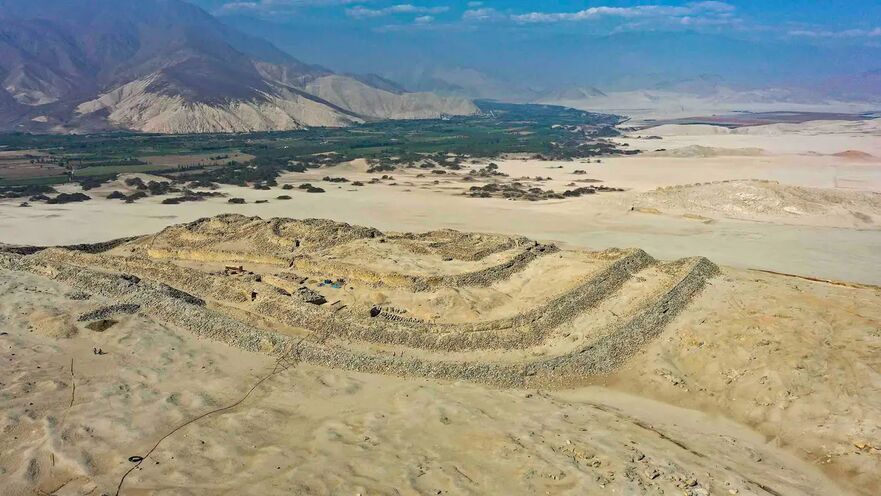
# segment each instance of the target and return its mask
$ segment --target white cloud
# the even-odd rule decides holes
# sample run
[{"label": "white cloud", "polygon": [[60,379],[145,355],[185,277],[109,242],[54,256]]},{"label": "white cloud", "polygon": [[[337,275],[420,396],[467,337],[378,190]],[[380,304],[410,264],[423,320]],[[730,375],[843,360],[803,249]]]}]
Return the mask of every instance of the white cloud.
[{"label": "white cloud", "polygon": [[695,9],[710,12],[717,12],[721,13],[728,12],[733,12],[737,9],[733,5],[720,1],[703,1],[689,4],[689,6]]},{"label": "white cloud", "polygon": [[444,6],[428,7],[417,6],[410,4],[401,4],[388,7],[373,9],[362,6],[357,6],[346,10],[347,15],[354,18],[371,18],[380,17],[397,14],[421,14],[424,16],[430,14],[440,14],[448,11],[449,7]]},{"label": "white cloud", "polygon": [[300,7],[319,7],[349,5],[356,3],[364,3],[365,0],[253,0],[249,1],[237,1],[229,2],[223,5],[218,9],[217,13],[221,14],[245,11],[268,13],[288,11]]},{"label": "white cloud", "polygon": [[713,1],[691,3],[683,6],[653,5],[642,5],[631,7],[614,7],[604,6],[592,7],[574,12],[534,12],[511,15],[513,21],[521,23],[546,23],[587,21],[607,17],[631,18],[664,17],[688,17],[698,15],[715,15],[728,16],[736,9],[731,5],[723,2]]},{"label": "white cloud", "polygon": [[831,30],[811,29],[805,29],[791,30],[787,33],[789,36],[815,38],[862,38],[867,37],[872,38],[877,37],[881,37],[881,27],[872,29],[852,29],[835,31]]},{"label": "white cloud", "polygon": [[220,12],[234,12],[239,11],[258,10],[261,5],[257,2],[231,2],[226,4],[225,4],[220,8]]},{"label": "white cloud", "polygon": [[505,19],[505,15],[493,8],[479,8],[475,9],[469,9],[464,12],[461,19],[468,21],[484,21]]},{"label": "white cloud", "polygon": [[435,18],[433,16],[425,15],[426,16],[421,16],[417,17],[414,19],[414,23],[419,24],[428,24],[434,21]]}]

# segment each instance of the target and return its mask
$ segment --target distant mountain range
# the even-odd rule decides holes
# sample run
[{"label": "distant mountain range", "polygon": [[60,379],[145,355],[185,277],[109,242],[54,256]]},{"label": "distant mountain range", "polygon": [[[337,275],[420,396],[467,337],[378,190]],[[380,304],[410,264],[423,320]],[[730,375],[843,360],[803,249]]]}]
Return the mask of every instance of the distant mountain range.
[{"label": "distant mountain range", "polygon": [[627,89],[608,88],[585,85],[563,85],[554,89],[527,88],[515,81],[508,81],[474,69],[436,67],[394,77],[407,87],[447,95],[454,95],[471,98],[487,98],[522,103],[537,103],[559,105],[586,110],[626,115],[638,120],[693,117],[742,111],[762,112],[783,111],[849,113],[860,113],[881,110],[881,70],[867,71],[853,75],[844,75],[798,86],[751,88],[735,84],[716,74],[700,74],[694,77],[677,79],[659,78],[654,82],[640,82],[638,86]]},{"label": "distant mountain range", "polygon": [[77,132],[118,128],[161,133],[234,132],[296,129],[308,126],[342,126],[371,120],[435,118],[444,115],[465,115],[478,112],[471,100],[461,96],[412,93],[376,75],[339,75],[317,65],[307,65],[265,41],[230,28],[199,8],[179,0],[0,0],[0,130],[51,132]]}]

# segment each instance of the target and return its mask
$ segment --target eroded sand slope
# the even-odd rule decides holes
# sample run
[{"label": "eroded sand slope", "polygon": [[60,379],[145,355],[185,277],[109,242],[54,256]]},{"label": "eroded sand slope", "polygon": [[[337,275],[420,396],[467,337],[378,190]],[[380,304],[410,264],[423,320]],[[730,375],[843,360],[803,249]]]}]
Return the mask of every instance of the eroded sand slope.
[{"label": "eroded sand slope", "polygon": [[727,218],[754,221],[836,227],[849,227],[867,229],[876,229],[881,220],[881,193],[792,186],[784,185],[776,181],[738,180],[665,187],[639,195],[634,202],[635,208],[654,209],[663,212],[710,218]]}]

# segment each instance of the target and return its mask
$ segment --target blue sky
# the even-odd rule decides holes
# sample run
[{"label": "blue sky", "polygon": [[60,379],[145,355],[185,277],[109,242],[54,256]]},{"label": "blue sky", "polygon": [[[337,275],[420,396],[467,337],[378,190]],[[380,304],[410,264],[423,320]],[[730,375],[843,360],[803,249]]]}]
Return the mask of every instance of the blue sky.
[{"label": "blue sky", "polygon": [[455,1],[449,0],[359,0],[195,0],[216,15],[247,15],[281,22],[295,20],[332,21],[363,25],[382,30],[391,28],[438,29],[438,24],[451,29],[455,27],[479,28],[481,24],[490,24],[497,28],[503,25],[543,27],[554,26],[558,29],[576,29],[593,31],[639,29],[682,29],[723,31],[781,36],[849,39],[856,42],[881,39],[881,2],[869,0],[827,1],[788,0],[710,1],[634,1],[612,0],[601,1],[557,0],[544,1],[514,0]]},{"label": "blue sky", "polygon": [[881,69],[881,0],[818,1],[786,0],[667,1],[491,0],[474,1],[432,0],[191,0],[231,25],[266,38],[305,61],[324,65],[342,72],[375,72],[389,76],[434,66],[476,69],[492,77],[522,79],[523,85],[538,86],[585,84],[608,86],[639,86],[646,82],[713,74],[737,84],[756,86],[782,84]]}]

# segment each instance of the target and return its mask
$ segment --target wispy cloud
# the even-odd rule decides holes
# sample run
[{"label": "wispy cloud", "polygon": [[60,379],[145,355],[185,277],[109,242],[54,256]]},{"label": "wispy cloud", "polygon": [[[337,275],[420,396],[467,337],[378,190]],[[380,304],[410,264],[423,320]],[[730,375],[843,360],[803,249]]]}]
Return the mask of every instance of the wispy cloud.
[{"label": "wispy cloud", "polygon": [[462,14],[463,21],[508,21],[520,24],[530,24],[592,21],[607,18],[615,18],[631,20],[642,19],[666,19],[680,24],[705,25],[724,23],[733,18],[733,14],[736,9],[733,5],[719,1],[701,1],[679,6],[663,5],[641,5],[629,7],[596,6],[573,12],[560,12],[536,11],[523,13],[505,12],[490,7],[470,8]]},{"label": "wispy cloud", "polygon": [[301,7],[325,7],[347,5],[351,5],[357,3],[364,3],[365,0],[249,0],[244,1],[234,1],[222,5],[216,13],[223,14],[242,12],[270,13],[289,11]]},{"label": "wispy cloud", "polygon": [[428,14],[440,14],[448,11],[450,7],[442,6],[430,7],[418,6],[410,4],[399,4],[388,7],[372,9],[361,5],[346,10],[347,15],[354,18],[374,18],[397,14],[419,14],[423,17],[432,17]]},{"label": "wispy cloud", "polygon": [[681,6],[655,5],[642,5],[631,7],[615,7],[603,6],[593,7],[574,12],[534,12],[512,15],[511,20],[522,23],[545,23],[587,21],[606,17],[633,18],[658,17],[680,17],[711,14],[728,14],[736,10],[733,6],[724,2],[712,1],[697,2]]},{"label": "wispy cloud", "polygon": [[[502,20],[507,19],[506,15],[493,8],[473,8],[465,11],[462,16],[462,19],[466,21],[479,21]],[[475,4],[480,2],[471,2]]]},{"label": "wispy cloud", "polygon": [[870,38],[881,37],[881,27],[872,29],[857,29],[839,30],[805,29],[791,30],[786,34],[796,37],[819,38]]}]

